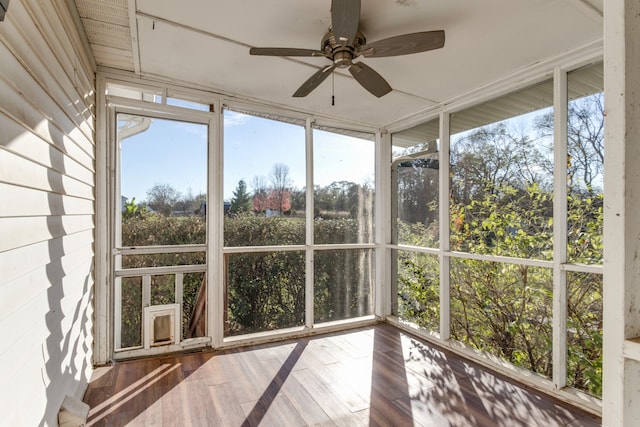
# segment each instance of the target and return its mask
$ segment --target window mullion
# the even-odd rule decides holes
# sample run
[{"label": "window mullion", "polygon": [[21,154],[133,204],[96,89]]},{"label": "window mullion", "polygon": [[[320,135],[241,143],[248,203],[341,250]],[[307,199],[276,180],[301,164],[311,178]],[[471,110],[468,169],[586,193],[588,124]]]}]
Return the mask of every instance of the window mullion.
[{"label": "window mullion", "polygon": [[207,222],[207,283],[206,291],[207,329],[207,335],[211,337],[213,346],[218,347],[222,344],[225,324],[224,314],[225,308],[225,289],[227,285],[224,272],[225,265],[222,252],[224,227],[223,222],[223,161],[224,157],[223,148],[224,135],[223,114],[220,101],[215,102],[213,116],[209,122],[208,135],[208,159]]},{"label": "window mullion", "polygon": [[306,236],[305,240],[307,248],[305,252],[305,324],[307,328],[312,328],[314,324],[314,251],[313,247],[314,243],[314,205],[313,148],[313,136],[312,119],[307,119],[305,124],[306,164],[306,228]]},{"label": "window mullion", "polygon": [[567,133],[568,110],[567,72],[557,67],[554,71],[554,140],[553,145],[554,157],[553,250],[553,375],[553,382],[556,388],[560,389],[566,385],[567,372],[567,289],[566,272],[562,270],[562,265],[567,262]]},{"label": "window mullion", "polygon": [[391,286],[392,281],[397,282],[397,277],[392,280],[391,273],[392,269],[390,264],[392,251],[388,250],[387,244],[392,243],[391,221],[390,216],[392,199],[391,174],[391,135],[386,132],[376,134],[375,179],[376,196],[375,205],[375,241],[377,245],[375,271],[375,306],[374,313],[383,319],[392,314],[391,302],[397,293],[397,286]]},{"label": "window mullion", "polygon": [[450,115],[446,112],[440,113],[439,136],[440,140],[439,155],[439,243],[440,253],[439,257],[440,271],[440,337],[445,340],[450,339],[450,258],[446,254],[450,249],[449,211],[450,163]]}]

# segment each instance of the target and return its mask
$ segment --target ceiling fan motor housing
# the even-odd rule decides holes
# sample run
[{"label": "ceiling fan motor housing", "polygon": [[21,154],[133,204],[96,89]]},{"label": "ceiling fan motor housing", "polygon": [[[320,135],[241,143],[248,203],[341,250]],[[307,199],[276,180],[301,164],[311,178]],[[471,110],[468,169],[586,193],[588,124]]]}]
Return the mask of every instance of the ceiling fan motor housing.
[{"label": "ceiling fan motor housing", "polygon": [[323,38],[321,45],[321,50],[324,51],[327,57],[333,60],[336,67],[341,68],[346,68],[352,65],[352,60],[358,56],[357,51],[358,48],[366,44],[366,40],[364,36],[361,32],[357,32],[352,45],[347,45],[340,43],[338,43],[332,30],[329,30]]}]

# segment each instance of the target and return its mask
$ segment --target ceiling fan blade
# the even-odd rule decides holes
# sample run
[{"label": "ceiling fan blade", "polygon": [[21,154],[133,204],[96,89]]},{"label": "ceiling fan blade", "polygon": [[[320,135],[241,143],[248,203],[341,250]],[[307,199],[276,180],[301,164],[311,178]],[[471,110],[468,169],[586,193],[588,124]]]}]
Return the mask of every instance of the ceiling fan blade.
[{"label": "ceiling fan blade", "polygon": [[377,97],[381,97],[393,90],[386,80],[375,71],[364,63],[359,62],[353,64],[349,67],[349,71],[352,75],[364,88]]},{"label": "ceiling fan blade", "polygon": [[363,56],[372,58],[381,57],[397,56],[422,52],[444,47],[445,37],[445,33],[442,29],[435,31],[430,31],[406,34],[377,41],[363,46],[358,53]]},{"label": "ceiling fan blade", "polygon": [[302,57],[306,57],[325,56],[324,52],[316,50],[310,49],[287,48],[273,47],[254,47],[249,50],[250,55],[278,56]]},{"label": "ceiling fan blade", "polygon": [[358,30],[360,18],[361,0],[332,0],[331,10],[332,28],[337,43],[343,45],[352,45]]},{"label": "ceiling fan blade", "polygon": [[303,83],[293,95],[293,97],[305,97],[318,86],[332,73],[336,66],[332,64],[320,70],[312,75],[308,80]]}]

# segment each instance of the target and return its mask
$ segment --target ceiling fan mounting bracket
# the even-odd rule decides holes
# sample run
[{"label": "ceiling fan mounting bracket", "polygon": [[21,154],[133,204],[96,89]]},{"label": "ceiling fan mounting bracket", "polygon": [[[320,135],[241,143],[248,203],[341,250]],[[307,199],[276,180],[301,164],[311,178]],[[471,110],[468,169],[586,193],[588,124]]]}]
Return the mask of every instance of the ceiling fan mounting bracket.
[{"label": "ceiling fan mounting bracket", "polygon": [[366,39],[363,34],[359,30],[355,35],[353,43],[349,46],[338,42],[332,29],[329,29],[327,33],[324,36],[321,43],[321,50],[327,52],[327,50],[331,51],[336,48],[345,47],[351,47],[351,49],[356,50],[361,46],[364,46],[366,43]]}]

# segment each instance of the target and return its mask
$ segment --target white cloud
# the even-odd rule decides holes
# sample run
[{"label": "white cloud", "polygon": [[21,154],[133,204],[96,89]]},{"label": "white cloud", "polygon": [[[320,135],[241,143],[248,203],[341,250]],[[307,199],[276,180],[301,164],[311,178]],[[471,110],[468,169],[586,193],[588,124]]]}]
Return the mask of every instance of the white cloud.
[{"label": "white cloud", "polygon": [[239,126],[244,124],[248,120],[248,116],[244,114],[231,111],[224,111],[224,126]]}]

